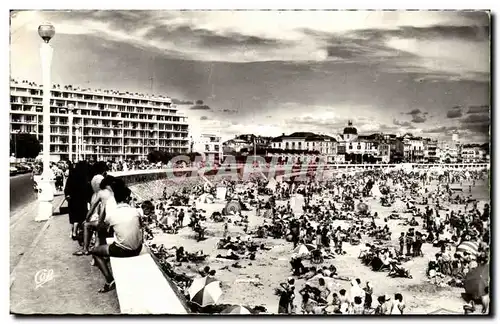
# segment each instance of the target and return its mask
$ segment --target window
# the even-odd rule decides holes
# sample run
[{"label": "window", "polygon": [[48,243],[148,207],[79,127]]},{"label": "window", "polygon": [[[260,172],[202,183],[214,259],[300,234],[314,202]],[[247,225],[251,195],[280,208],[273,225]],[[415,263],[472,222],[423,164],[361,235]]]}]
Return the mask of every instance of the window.
[{"label": "window", "polygon": [[219,145],[215,145],[214,148],[215,151],[219,151]]},{"label": "window", "polygon": [[207,143],[205,146],[205,151],[210,151],[210,147]]}]

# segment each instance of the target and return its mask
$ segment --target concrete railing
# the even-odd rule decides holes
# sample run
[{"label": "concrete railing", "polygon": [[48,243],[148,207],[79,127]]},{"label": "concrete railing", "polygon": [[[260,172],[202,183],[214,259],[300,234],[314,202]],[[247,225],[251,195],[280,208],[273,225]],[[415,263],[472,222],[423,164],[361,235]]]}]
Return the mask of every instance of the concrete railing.
[{"label": "concrete railing", "polygon": [[[241,164],[232,166],[214,169],[191,167],[172,169],[159,169],[137,170],[110,172],[109,174],[113,176],[122,178],[129,185],[163,179],[184,176],[196,176],[200,173],[207,176],[237,171],[241,176],[245,170],[245,165]],[[320,171],[349,170],[373,170],[391,168],[391,169],[420,170],[437,169],[452,170],[469,170],[490,169],[490,164],[484,163],[471,163],[467,164],[463,163],[451,164],[418,164],[332,164],[320,165]],[[265,176],[272,172],[274,175],[279,176],[286,173],[291,176],[317,170],[317,166],[305,165],[298,169],[294,169],[290,164],[285,166],[278,166],[271,170],[264,168],[260,169]],[[250,168],[249,172],[253,172]]]}]

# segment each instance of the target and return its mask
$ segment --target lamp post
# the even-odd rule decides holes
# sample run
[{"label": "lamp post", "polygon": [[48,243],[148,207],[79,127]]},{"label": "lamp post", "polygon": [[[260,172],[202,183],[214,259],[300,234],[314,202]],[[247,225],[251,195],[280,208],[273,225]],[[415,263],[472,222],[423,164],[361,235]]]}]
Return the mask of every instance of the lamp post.
[{"label": "lamp post", "polygon": [[69,104],[67,108],[68,110],[68,116],[69,128],[68,126],[69,132],[69,161],[73,162],[73,116],[74,106],[73,104]]},{"label": "lamp post", "polygon": [[159,123],[157,123],[157,151],[160,151],[160,132]]},{"label": "lamp post", "polygon": [[142,134],[142,159],[144,162],[145,157],[144,159],[145,153],[145,131],[143,131]]},{"label": "lamp post", "polygon": [[75,126],[75,130],[76,146],[76,162],[80,161],[81,159],[81,155],[80,138],[80,128],[78,125],[76,128]]},{"label": "lamp post", "polygon": [[84,160],[86,160],[87,145],[85,144],[87,144],[86,140],[83,140],[82,143],[83,159]]},{"label": "lamp post", "polygon": [[118,127],[121,128],[120,134],[121,136],[121,143],[120,141],[121,149],[121,162],[123,162],[126,158],[125,159],[124,144],[124,135],[123,122],[121,121],[120,120],[117,124]]},{"label": "lamp post", "polygon": [[17,146],[18,134],[20,133],[20,129],[19,129],[15,131],[13,135],[15,150],[14,157],[15,155],[16,161],[17,162],[18,155],[17,152]]},{"label": "lamp post", "polygon": [[[153,137],[153,143],[154,141],[154,130],[149,129],[151,130],[149,130],[149,135],[150,135],[148,139],[147,145],[150,146],[151,146],[151,137]],[[150,151],[150,148],[148,148],[148,155]],[[147,158],[147,154],[145,158],[146,160]]]},{"label": "lamp post", "polygon": [[39,187],[39,193],[38,197],[39,201],[39,208],[37,217],[34,219],[37,221],[44,221],[49,219],[52,215],[52,202],[54,195],[53,175],[50,169],[50,108],[51,86],[51,65],[53,50],[49,43],[55,34],[55,29],[53,25],[49,23],[44,23],[38,27],[38,34],[45,41],[41,44],[40,51],[41,63],[42,67],[43,87],[43,171]]}]

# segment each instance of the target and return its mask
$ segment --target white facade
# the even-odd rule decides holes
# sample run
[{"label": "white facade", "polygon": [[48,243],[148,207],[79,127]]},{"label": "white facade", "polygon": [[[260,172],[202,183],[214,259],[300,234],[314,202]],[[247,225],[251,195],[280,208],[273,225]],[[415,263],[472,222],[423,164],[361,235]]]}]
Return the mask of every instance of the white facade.
[{"label": "white facade", "polygon": [[206,161],[221,161],[223,152],[222,147],[222,142],[221,137],[215,134],[201,134],[193,138],[193,151],[201,154],[205,157]]},{"label": "white facade", "polygon": [[[318,157],[324,158],[328,162],[334,162],[335,158],[334,158],[337,154],[337,141],[332,137],[324,135],[319,135],[312,133],[302,133],[294,133],[288,136],[282,135],[271,142],[271,148],[279,150],[284,150],[285,157],[287,153],[286,151],[301,151],[312,152],[316,151],[320,154],[315,154],[311,159]],[[280,155],[278,152],[272,155]],[[303,156],[307,156],[307,154],[303,154]]]},{"label": "white facade", "polygon": [[229,140],[222,144],[228,149],[226,150],[233,151],[239,153],[243,148],[247,148],[252,147],[254,146],[250,144],[246,141],[241,139],[233,139]]},{"label": "white facade", "polygon": [[[141,159],[146,157],[149,152],[157,150],[173,153],[187,153],[189,146],[187,118],[177,115],[177,109],[171,106],[171,99],[167,97],[156,97],[111,90],[100,90],[82,89],[71,86],[53,86],[51,93],[51,107],[50,152],[52,156],[58,156],[62,159],[69,159],[69,127],[70,111],[66,108],[73,103],[74,109],[72,113],[73,137],[73,160],[77,159],[76,130],[83,132],[82,139],[85,143],[86,157],[101,160]],[[42,144],[43,129],[42,124],[42,87],[32,82],[19,82],[12,80],[10,84],[10,134],[22,132],[34,134]]]},{"label": "white facade", "polygon": [[462,162],[465,163],[474,163],[481,162],[487,159],[486,154],[486,152],[482,149],[478,147],[473,147],[471,148],[464,148],[461,150],[461,154]]},{"label": "white facade", "polygon": [[437,149],[440,162],[443,163],[453,163],[457,162],[459,155],[459,148],[460,150],[458,143],[454,142],[440,142],[438,145],[438,149]]},{"label": "white facade", "polygon": [[319,151],[320,155],[324,155],[328,156],[337,154],[337,143],[333,140],[327,139],[323,140],[305,141],[306,150],[313,151]]},{"label": "white facade", "polygon": [[[374,156],[378,156],[379,152],[376,144],[372,142],[363,140],[360,140],[356,138],[355,138],[351,141],[346,141],[345,144],[346,150],[346,154],[369,154]],[[352,136],[349,137],[352,138]]]}]

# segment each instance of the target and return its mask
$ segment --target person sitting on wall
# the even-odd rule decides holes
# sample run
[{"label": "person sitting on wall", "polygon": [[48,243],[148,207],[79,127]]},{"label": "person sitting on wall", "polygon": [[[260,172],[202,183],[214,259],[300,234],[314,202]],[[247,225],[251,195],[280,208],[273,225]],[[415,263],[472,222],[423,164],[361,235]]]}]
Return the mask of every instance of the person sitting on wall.
[{"label": "person sitting on wall", "polygon": [[[143,234],[141,226],[140,214],[137,209],[132,207],[126,203],[131,194],[130,190],[121,179],[109,177],[103,180],[101,184],[101,188],[105,186],[108,190],[112,191],[117,204],[116,208],[106,211],[106,216],[104,221],[113,229],[115,240],[112,244],[101,245],[93,248],[91,252],[97,266],[103,274],[106,280],[104,287],[98,291],[101,293],[108,292],[116,288],[115,282],[108,265],[106,259],[110,257],[116,257],[120,258],[127,257],[133,257],[139,255],[142,249],[143,243]],[[103,223],[99,223],[97,228],[102,227]]]}]

